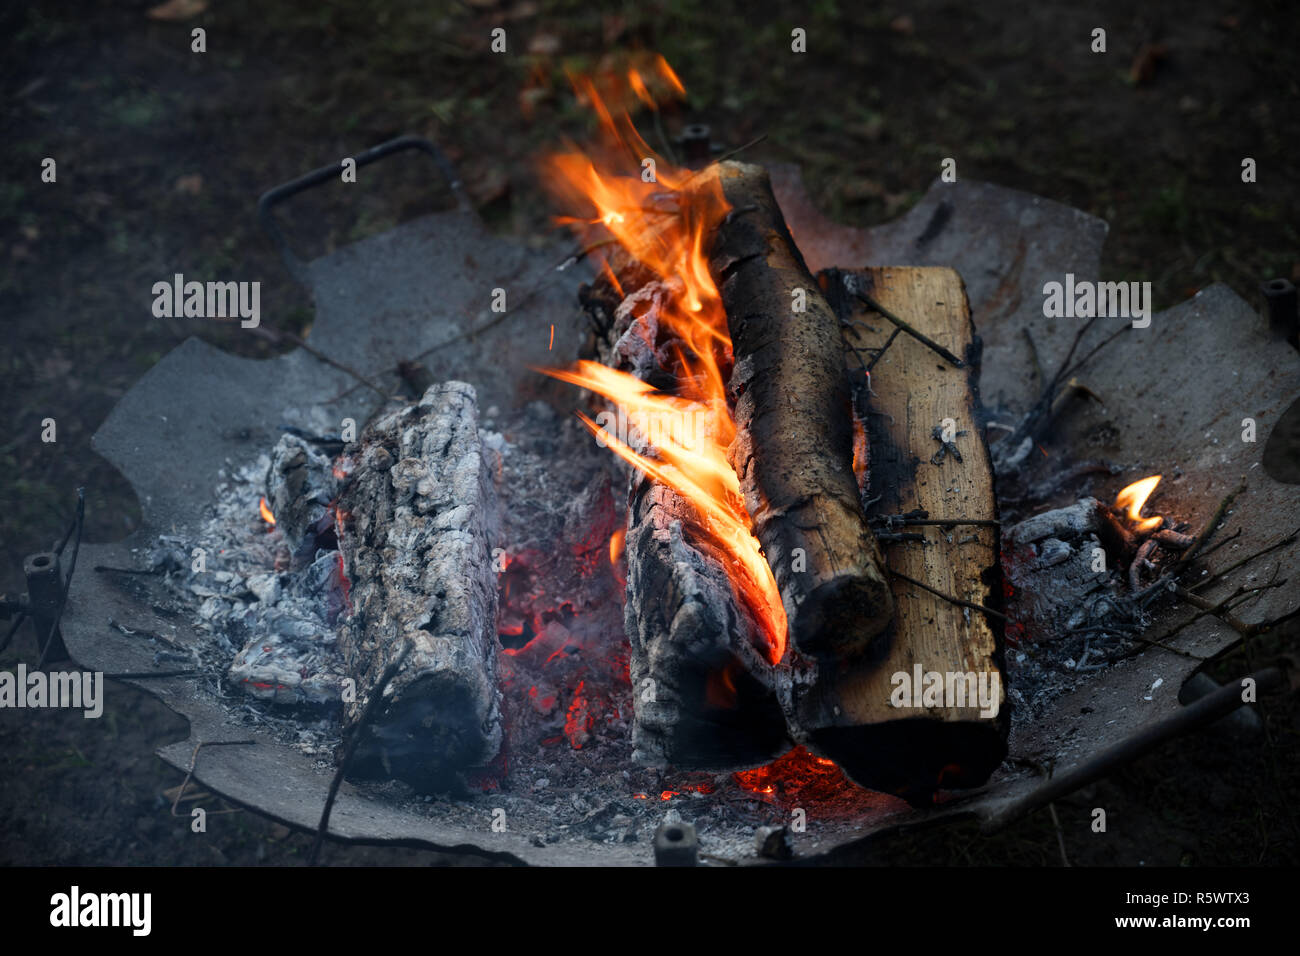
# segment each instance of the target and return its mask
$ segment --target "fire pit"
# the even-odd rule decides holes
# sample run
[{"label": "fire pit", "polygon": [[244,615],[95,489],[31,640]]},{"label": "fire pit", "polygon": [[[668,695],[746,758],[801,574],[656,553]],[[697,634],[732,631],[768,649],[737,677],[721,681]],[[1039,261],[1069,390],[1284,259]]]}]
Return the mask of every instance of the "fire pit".
[{"label": "fire pit", "polygon": [[[1054,203],[980,183],[938,183],[903,220],[869,231],[846,230],[821,220],[790,169],[719,163],[697,172],[664,169],[653,187],[610,198],[606,179],[585,193],[623,248],[586,277],[579,311],[572,265],[490,236],[463,204],[304,264],[284,251],[318,303],[310,348],[263,363],[234,358],[191,339],[164,359],[120,402],[95,444],[134,484],[145,526],[124,543],[84,547],[61,620],[68,651],[84,666],[139,684],[191,720],[191,738],[159,753],[213,790],[295,826],[316,828],[329,799],[328,832],[337,838],[411,843],[530,863],[640,864],[692,857],[721,864],[822,856],[888,828],[973,815],[1001,826],[1151,745],[1240,703],[1237,687],[1182,709],[1177,691],[1200,662],[1295,611],[1270,571],[1295,565],[1300,539],[1275,518],[1300,513],[1300,492],[1257,469],[1261,444],[1241,440],[1241,419],[1271,422],[1294,397],[1300,363],[1229,290],[1216,286],[1141,326],[1047,317],[1045,284],[1096,274],[1104,224]],[[263,209],[334,175],[332,166],[268,194]],[[1149,503],[1120,495],[1143,474],[1163,476]],[[1225,367],[1239,370],[1231,390],[1198,388]],[[417,142],[404,139],[357,158],[360,165]],[[653,200],[656,217],[630,218]],[[594,404],[569,382],[604,396]]]}]

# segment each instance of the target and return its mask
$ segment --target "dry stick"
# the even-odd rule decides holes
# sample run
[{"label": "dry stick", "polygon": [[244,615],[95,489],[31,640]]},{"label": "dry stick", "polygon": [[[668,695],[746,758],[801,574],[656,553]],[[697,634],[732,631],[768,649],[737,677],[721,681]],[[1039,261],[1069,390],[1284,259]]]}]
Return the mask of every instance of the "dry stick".
[{"label": "dry stick", "polygon": [[1139,634],[1131,634],[1131,638],[1145,645],[1158,647],[1176,655],[1184,657],[1192,660],[1201,661],[1209,660],[1210,658],[1180,649],[1167,644],[1160,640],[1145,637]]},{"label": "dry stick", "polygon": [[374,688],[362,714],[345,744],[344,752],[330,785],[314,841],[308,859],[308,865],[316,865],[328,828],[329,820],[337,794],[365,729],[371,720],[379,711],[384,692],[403,664],[410,649],[410,641],[405,641],[401,650],[384,671]]},{"label": "dry stick", "polygon": [[725,162],[741,152],[750,148],[766,139],[768,133],[763,133],[746,143],[720,155],[717,159],[703,168],[698,170],[685,180],[678,191],[683,191],[708,170],[713,166]]},{"label": "dry stick", "polygon": [[1191,585],[1188,590],[1196,591],[1206,585],[1222,578],[1244,565],[1262,556],[1293,542],[1300,533],[1300,528],[1297,529],[1281,540],[1258,551],[1253,554],[1239,560],[1220,571],[1214,573],[1208,577]]},{"label": "dry stick", "polygon": [[1067,868],[1071,866],[1067,855],[1061,826],[1054,802],[1049,802],[1048,807],[1049,811],[1055,830],[1059,849],[1063,866]]},{"label": "dry stick", "polygon": [[122,624],[109,616],[107,625],[126,636],[156,640],[175,648],[185,650],[185,646],[176,640],[160,633],[138,628],[132,628]]},{"label": "dry stick", "polygon": [[1262,625],[1247,625],[1229,611],[1227,607],[1227,600],[1216,603],[1195,594],[1181,586],[1176,586],[1174,592],[1178,597],[1199,608],[1207,613],[1212,614],[1230,626],[1244,637],[1252,637],[1258,632]]},{"label": "dry stick", "polygon": [[149,672],[134,672],[108,673],[103,675],[106,679],[125,680],[162,678],[197,675],[199,671],[192,669],[182,669],[178,670]]},{"label": "dry stick", "polygon": [[611,237],[587,244],[571,253],[554,268],[558,272],[564,271],[582,260],[592,252],[598,249],[618,242],[617,238]]},{"label": "dry stick", "polygon": [[1240,537],[1243,532],[1244,528],[1238,528],[1234,534],[1222,539],[1212,546],[1201,551],[1201,557],[1205,558],[1216,551]]},{"label": "dry stick", "polygon": [[[1055,774],[1040,787],[1022,796],[1001,804],[981,820],[981,833],[996,832],[1022,816],[1064,796],[1122,766],[1160,745],[1188,731],[1219,719],[1242,705],[1240,686],[1226,685],[1190,704],[1180,708],[1167,718],[1146,726],[1120,742],[1061,774]],[[1269,689],[1284,682],[1282,672],[1276,667],[1248,674],[1260,689]]]},{"label": "dry stick", "polygon": [[946,527],[967,526],[1000,527],[1000,520],[994,519],[914,519],[904,518],[901,524],[909,526],[939,526]]},{"label": "dry stick", "polygon": [[948,595],[922,582],[895,570],[890,571],[891,576],[901,579],[921,588],[952,604],[977,610],[1003,621],[1007,619],[1004,614],[980,604]]},{"label": "dry stick", "polygon": [[306,351],[321,361],[349,375],[384,398],[388,397],[387,393],[354,369],[334,359],[310,345],[303,339],[291,332],[276,330],[269,327],[258,326],[253,329],[254,333],[267,340],[278,344],[282,341],[287,341]]},{"label": "dry stick", "polygon": [[[249,739],[247,740],[223,741],[208,742],[200,741],[194,748],[185,778],[177,792],[171,808],[171,816],[177,816],[177,807],[194,772],[199,751],[203,746],[220,746],[255,745],[257,741]],[[214,813],[223,813],[236,811],[214,811]]]},{"label": "dry stick", "polygon": [[1067,368],[1063,366],[1062,370],[1058,375],[1056,381],[1072,376],[1095,355],[1103,348],[1132,327],[1128,325],[1124,325],[1095,346],[1077,362]]},{"label": "dry stick", "polygon": [[914,328],[906,322],[885,308],[868,294],[855,288],[854,294],[870,308],[943,358],[957,368],[963,368],[964,364],[961,359],[939,344]]},{"label": "dry stick", "polygon": [[1037,379],[1040,387],[1045,384],[1046,376],[1039,354],[1036,344],[1028,328],[1022,328],[1023,336],[1029,347]]},{"label": "dry stick", "polygon": [[868,375],[877,363],[897,337],[902,332],[901,328],[895,327],[891,334],[884,344],[877,350],[876,354],[869,363],[865,365],[864,370]]},{"label": "dry stick", "polygon": [[1190,546],[1185,550],[1172,569],[1172,574],[1177,574],[1190,560],[1212,535],[1236,497],[1246,489],[1246,483],[1243,477],[1239,485],[1223,499],[1211,518],[1203,527]]}]

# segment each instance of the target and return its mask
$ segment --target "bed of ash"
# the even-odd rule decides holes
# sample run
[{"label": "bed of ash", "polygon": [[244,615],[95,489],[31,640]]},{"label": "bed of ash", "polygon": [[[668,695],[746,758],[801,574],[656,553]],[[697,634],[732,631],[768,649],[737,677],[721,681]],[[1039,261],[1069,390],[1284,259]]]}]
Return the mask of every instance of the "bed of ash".
[{"label": "bed of ash", "polygon": [[[797,806],[830,831],[859,828],[864,817],[908,812],[901,799],[860,789],[829,762],[797,749],[764,767],[732,773],[676,772],[638,766],[631,760],[632,695],[622,617],[625,571],[619,550],[626,473],[611,455],[598,449],[578,421],[536,401],[509,415],[489,407],[479,421],[483,447],[498,459],[493,465],[505,553],[499,574],[498,673],[504,728],[502,752],[490,765],[466,773],[458,792],[419,794],[400,781],[356,785],[369,794],[465,827],[480,827],[497,807],[538,845],[581,837],[600,842],[648,844],[660,822],[682,819],[695,824],[707,860],[752,859],[767,836],[765,855],[782,857],[785,843],[762,828],[787,826]],[[195,651],[159,643],[158,658],[192,665],[235,720],[267,731],[317,761],[322,773],[332,772],[340,739],[341,695],[346,679],[336,644],[339,621],[349,610],[341,554],[326,547],[296,559],[282,533],[261,514],[274,448],[253,460],[228,466],[195,535],[161,535],[145,558],[201,638]],[[1026,604],[1024,594],[1067,580],[1093,546],[1093,529],[1039,515],[1036,536],[1004,535],[1009,571],[1008,683],[1014,723],[1041,714],[1051,701],[1126,652],[1144,609],[1124,597],[1119,573],[1088,579],[1083,614],[1062,604],[1079,596],[1058,586],[1059,599],[1045,607]],[[1061,610],[1062,631],[1052,643],[1024,641],[1026,627]],[[319,418],[321,439],[300,428],[280,440],[335,450],[340,441],[325,434],[324,415]],[[332,460],[335,468],[348,468],[345,454]]]}]

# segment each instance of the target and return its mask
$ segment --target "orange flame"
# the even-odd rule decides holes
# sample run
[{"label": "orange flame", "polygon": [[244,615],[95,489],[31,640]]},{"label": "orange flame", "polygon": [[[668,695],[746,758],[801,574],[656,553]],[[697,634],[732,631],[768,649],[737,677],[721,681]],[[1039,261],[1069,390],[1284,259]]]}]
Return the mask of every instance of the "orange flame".
[{"label": "orange flame", "polygon": [[617,564],[619,557],[623,554],[626,532],[625,528],[617,528],[611,536],[609,544],[609,553],[611,566]]},{"label": "orange flame", "polygon": [[1137,531],[1142,532],[1154,530],[1162,524],[1164,519],[1158,516],[1143,518],[1141,512],[1144,505],[1161,480],[1162,475],[1154,475],[1132,483],[1120,491],[1115,500],[1115,508],[1126,509],[1128,518],[1135,523]]},{"label": "orange flame", "polygon": [[260,500],[259,505],[259,511],[260,515],[265,522],[273,527],[277,522],[264,495]]},{"label": "orange flame", "polygon": [[[650,99],[649,86],[667,87],[674,97],[684,93],[679,80],[661,56],[648,69],[603,79],[573,78],[574,87],[598,114],[607,145],[599,158],[576,150],[548,158],[546,179],[572,208],[587,208],[587,217],[563,219],[582,233],[603,228],[635,259],[675,292],[660,311],[659,322],[681,342],[676,354],[677,394],[666,394],[628,374],[585,360],[568,370],[545,370],[549,375],[596,392],[618,406],[630,440],[644,441],[650,454],[644,454],[583,415],[584,424],[618,456],[686,498],[697,509],[702,537],[728,561],[732,582],[758,622],[768,658],[775,664],[785,654],[787,617],[770,568],[753,533],[736,474],[726,455],[737,430],[726,401],[726,382],[732,359],[726,313],[707,264],[706,239],[729,209],[717,179],[691,184],[692,172],[677,169],[655,154],[637,133],[627,110]],[[642,181],[650,160],[654,160],[654,182]]]}]

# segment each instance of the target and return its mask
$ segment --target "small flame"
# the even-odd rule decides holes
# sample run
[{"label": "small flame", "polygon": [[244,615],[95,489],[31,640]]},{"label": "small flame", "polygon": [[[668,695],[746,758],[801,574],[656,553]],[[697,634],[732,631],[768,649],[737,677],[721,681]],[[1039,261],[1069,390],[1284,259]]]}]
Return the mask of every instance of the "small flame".
[{"label": "small flame", "polygon": [[260,500],[259,505],[259,512],[261,517],[268,525],[275,526],[276,520],[264,495]]},{"label": "small flame", "polygon": [[1115,508],[1120,509],[1127,509],[1127,517],[1134,522],[1139,533],[1153,530],[1161,525],[1163,518],[1158,516],[1143,518],[1141,512],[1147,500],[1161,480],[1162,476],[1157,474],[1132,483],[1120,491],[1115,500]]},{"label": "small flame", "polygon": [[617,528],[611,536],[609,546],[610,565],[616,565],[623,552],[625,540],[626,532],[625,528]]}]

